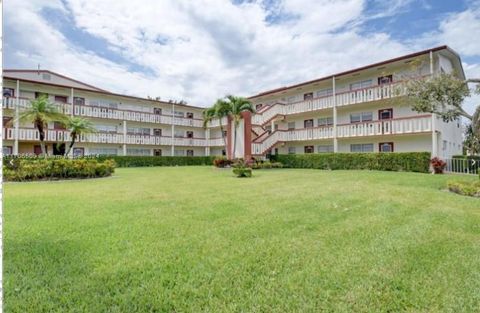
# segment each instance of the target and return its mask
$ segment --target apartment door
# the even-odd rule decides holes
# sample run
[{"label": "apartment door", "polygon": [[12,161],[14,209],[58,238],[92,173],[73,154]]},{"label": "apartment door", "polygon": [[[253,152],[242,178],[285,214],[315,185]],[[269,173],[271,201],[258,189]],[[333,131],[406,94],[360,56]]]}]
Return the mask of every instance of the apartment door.
[{"label": "apartment door", "polygon": [[[36,155],[40,155],[42,153],[41,148],[41,146],[39,145],[35,145],[34,148],[34,154]],[[46,144],[45,149],[46,147],[46,151],[48,151],[48,147]]]},{"label": "apartment door", "polygon": [[85,153],[85,152],[84,148],[78,147],[77,148],[73,148],[73,156],[76,157],[83,157]]},{"label": "apartment door", "polygon": [[312,128],[314,127],[313,123],[313,119],[307,119],[309,120],[304,120],[304,128]]},{"label": "apartment door", "polygon": [[162,150],[160,149],[154,149],[153,152],[154,152],[154,156],[162,156]]},{"label": "apartment door", "polygon": [[394,109],[390,108],[388,109],[382,109],[378,111],[378,118],[381,122],[382,120],[381,127],[381,133],[384,134],[390,134],[391,132],[391,119],[393,119],[393,110]]},{"label": "apartment door", "polygon": [[161,137],[162,135],[162,129],[153,129],[154,136]]},{"label": "apartment door", "polygon": [[53,155],[64,155],[66,150],[66,146],[65,143],[55,143],[57,144],[53,144]]},{"label": "apartment door", "polygon": [[383,143],[379,143],[379,152],[393,152],[394,150],[394,143],[392,142],[385,142]]},{"label": "apartment door", "polygon": [[304,100],[309,100],[313,99],[313,94],[312,92],[310,93],[305,93],[304,96]]},{"label": "apartment door", "polygon": [[65,96],[61,96],[55,95],[54,100],[56,101],[54,102],[63,103],[67,103],[67,97]]},{"label": "apartment door", "polygon": [[193,131],[187,131],[186,134],[187,138],[193,138],[194,136],[194,135]]},{"label": "apartment door", "polygon": [[382,85],[392,83],[393,81],[393,76],[391,75],[388,75],[384,76],[378,77],[378,85]]},{"label": "apartment door", "polygon": [[162,115],[162,109],[160,108],[154,108],[154,114],[157,115]]}]

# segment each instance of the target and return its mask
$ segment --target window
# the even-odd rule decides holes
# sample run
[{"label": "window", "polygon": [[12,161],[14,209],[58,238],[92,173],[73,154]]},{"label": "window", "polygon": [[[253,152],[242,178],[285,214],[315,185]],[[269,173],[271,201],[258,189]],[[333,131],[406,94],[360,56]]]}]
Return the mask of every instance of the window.
[{"label": "window", "polygon": [[154,136],[162,136],[162,129],[154,129],[153,132]]},{"label": "window", "polygon": [[304,120],[304,128],[311,128],[315,127],[313,125],[313,119],[307,119],[309,120]]},{"label": "window", "polygon": [[305,146],[304,149],[304,153],[308,154],[309,153],[314,153],[314,146]]},{"label": "window", "polygon": [[194,114],[191,112],[187,112],[186,115],[187,118],[192,119],[194,118]]},{"label": "window", "polygon": [[115,148],[93,148],[89,149],[89,154],[94,155],[117,155],[118,153],[117,149]]},{"label": "window", "polygon": [[184,136],[184,131],[180,130],[175,130],[174,137],[177,138],[183,138]]},{"label": "window", "polygon": [[117,133],[117,126],[113,125],[95,125],[95,127],[99,132],[116,133]]},{"label": "window", "polygon": [[384,143],[379,143],[379,151],[382,152],[391,152],[395,151],[393,149],[394,145],[393,142],[386,142]]},{"label": "window", "polygon": [[351,144],[350,147],[350,151],[353,152],[373,152],[373,144]]},{"label": "window", "polygon": [[55,121],[53,127],[54,125],[54,129],[57,130],[65,130],[65,125],[61,122],[59,122]]},{"label": "window", "polygon": [[157,115],[162,115],[162,109],[160,108],[154,108],[154,114]]},{"label": "window", "polygon": [[62,103],[67,103],[67,98],[68,100],[67,96],[63,96],[55,95],[54,100],[55,102]]},{"label": "window", "polygon": [[3,97],[7,97],[6,98],[10,97],[14,97],[15,93],[14,94],[14,89],[12,88],[5,88],[4,86],[3,91]]},{"label": "window", "polygon": [[443,151],[447,150],[447,141],[445,140],[443,140],[442,145],[442,149]]},{"label": "window", "polygon": [[127,155],[134,156],[147,156],[151,155],[150,153],[150,149],[134,148],[128,148],[127,151]]},{"label": "window", "polygon": [[192,131],[187,131],[186,133],[186,137],[189,138],[193,138],[194,136],[194,132]]},{"label": "window", "polygon": [[296,152],[296,147],[288,147],[288,154],[295,154]]},{"label": "window", "polygon": [[393,76],[391,75],[386,75],[388,76],[384,76],[378,77],[378,85],[388,84],[393,82]]},{"label": "window", "polygon": [[289,122],[288,125],[288,130],[294,130],[295,128],[295,122]]},{"label": "window", "polygon": [[379,120],[390,119],[394,118],[393,117],[393,109],[381,109],[383,110],[379,110],[378,116],[379,114]]},{"label": "window", "polygon": [[313,93],[311,92],[309,93],[305,93],[304,96],[304,100],[309,100],[313,99]]},{"label": "window", "polygon": [[184,112],[179,111],[175,111],[174,113],[174,117],[183,118],[184,116]]},{"label": "window", "polygon": [[13,151],[13,150],[12,146],[3,146],[3,155],[12,155]]},{"label": "window", "polygon": [[127,134],[138,135],[151,135],[150,128],[131,127],[130,127],[128,128],[127,129]]},{"label": "window", "polygon": [[40,98],[38,97],[44,96],[48,97],[48,94],[47,93],[39,92],[35,92],[35,99]]},{"label": "window", "polygon": [[73,100],[74,105],[85,105],[85,98],[79,97],[74,97]]},{"label": "window", "polygon": [[194,156],[194,150],[187,150],[187,156]]},{"label": "window", "polygon": [[84,148],[76,147],[78,148],[73,148],[73,157],[83,157],[85,153],[84,150]]},{"label": "window", "polygon": [[357,123],[361,122],[361,114],[359,113],[355,113],[350,115],[350,123]]},{"label": "window", "polygon": [[363,112],[361,113],[354,113],[350,115],[350,123],[355,123],[371,121],[373,120],[373,113],[371,112]]},{"label": "window", "polygon": [[350,90],[353,90],[367,88],[372,86],[372,81],[371,79],[369,80],[365,80],[357,82],[350,84]]},{"label": "window", "polygon": [[331,88],[327,88],[329,89],[323,89],[316,92],[316,97],[322,97],[329,96],[333,95],[333,89]]},{"label": "window", "polygon": [[333,145],[319,145],[318,148],[318,152],[321,153],[330,153],[334,152],[334,148]]},{"label": "window", "polygon": [[373,113],[371,112],[362,112],[361,118],[362,120],[362,122],[371,121],[373,120]]},{"label": "window", "polygon": [[162,156],[162,150],[160,149],[155,149],[153,150],[154,156]]},{"label": "window", "polygon": [[321,126],[328,126],[333,125],[333,117],[322,117],[324,118],[319,118],[318,120],[318,124],[319,128]]}]

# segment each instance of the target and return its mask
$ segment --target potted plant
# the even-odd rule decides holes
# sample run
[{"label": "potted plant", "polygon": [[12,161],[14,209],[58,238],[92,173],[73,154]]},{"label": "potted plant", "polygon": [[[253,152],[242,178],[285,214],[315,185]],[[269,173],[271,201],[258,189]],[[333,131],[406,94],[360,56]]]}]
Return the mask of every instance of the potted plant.
[{"label": "potted plant", "polygon": [[435,174],[443,174],[445,168],[447,164],[446,163],[446,162],[437,157],[435,157],[431,159],[430,163],[432,167]]}]

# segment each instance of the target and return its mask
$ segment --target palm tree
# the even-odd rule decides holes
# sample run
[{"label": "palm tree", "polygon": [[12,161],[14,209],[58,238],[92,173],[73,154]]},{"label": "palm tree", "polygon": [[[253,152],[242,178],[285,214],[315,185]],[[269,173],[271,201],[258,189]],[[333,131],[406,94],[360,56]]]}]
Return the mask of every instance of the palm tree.
[{"label": "palm tree", "polygon": [[213,106],[207,109],[203,112],[203,126],[206,127],[212,120],[216,118],[219,119],[219,124],[221,133],[225,148],[225,152],[227,148],[226,139],[224,133],[224,127],[222,123],[222,118],[227,117],[230,110],[229,105],[224,99],[218,99]]},{"label": "palm tree", "polygon": [[71,139],[68,149],[65,154],[65,156],[68,156],[74,145],[77,139],[83,134],[93,133],[97,131],[93,126],[93,125],[90,121],[80,117],[69,117],[64,124],[66,129],[70,131],[70,135]]},{"label": "palm tree", "polygon": [[39,136],[42,155],[46,155],[45,141],[45,129],[48,125],[49,122],[57,121],[61,122],[65,120],[65,115],[57,110],[57,107],[49,101],[47,95],[42,95],[38,98],[30,101],[30,107],[20,113],[19,118],[20,121],[30,122],[34,124],[34,126],[39,132]]},{"label": "palm tree", "polygon": [[251,102],[247,99],[243,97],[239,97],[231,95],[227,95],[226,97],[229,109],[228,113],[232,118],[234,122],[234,134],[233,153],[233,157],[235,157],[236,149],[237,133],[237,129],[240,123],[242,117],[242,113],[247,111],[252,113],[256,112]]}]

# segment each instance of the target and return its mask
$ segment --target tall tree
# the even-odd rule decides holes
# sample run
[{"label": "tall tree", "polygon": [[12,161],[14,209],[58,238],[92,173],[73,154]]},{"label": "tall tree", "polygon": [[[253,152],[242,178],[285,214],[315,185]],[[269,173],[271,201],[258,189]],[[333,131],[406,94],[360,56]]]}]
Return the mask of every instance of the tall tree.
[{"label": "tall tree", "polygon": [[[463,107],[464,99],[475,93],[480,94],[480,79],[471,79],[461,80],[454,74],[449,74],[443,73],[427,79],[412,79],[408,81],[406,90],[407,98],[411,103],[413,110],[422,113],[434,113],[440,116],[445,122],[453,121],[459,117],[463,117],[471,121],[472,135],[480,142],[480,105],[477,106],[473,114],[469,114]],[[475,84],[473,91],[469,88],[469,84]]]},{"label": "tall tree", "polygon": [[224,99],[218,99],[212,107],[206,109],[203,113],[203,123],[204,127],[207,127],[209,123],[213,121],[214,119],[218,119],[222,138],[224,143],[225,151],[227,150],[227,145],[226,138],[224,132],[224,127],[222,123],[223,118],[228,116],[230,110],[229,105]]},{"label": "tall tree", "polygon": [[66,129],[70,132],[70,136],[71,140],[68,148],[64,156],[68,156],[79,137],[83,134],[87,134],[96,132],[96,130],[91,122],[81,117],[69,117],[64,123]]},{"label": "tall tree", "polygon": [[25,122],[29,122],[33,123],[34,127],[38,130],[42,155],[47,155],[45,144],[45,130],[47,127],[49,122],[61,122],[65,121],[66,117],[63,113],[59,112],[54,104],[49,101],[47,95],[42,95],[36,99],[30,101],[30,106],[21,112],[19,116],[19,120]]},{"label": "tall tree", "polygon": [[236,152],[237,134],[237,130],[241,120],[243,112],[250,112],[254,113],[255,110],[251,102],[247,99],[243,97],[239,97],[231,95],[227,95],[226,98],[228,104],[229,110],[229,114],[233,120],[234,124],[234,132],[233,153],[233,157],[235,157]]}]

